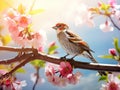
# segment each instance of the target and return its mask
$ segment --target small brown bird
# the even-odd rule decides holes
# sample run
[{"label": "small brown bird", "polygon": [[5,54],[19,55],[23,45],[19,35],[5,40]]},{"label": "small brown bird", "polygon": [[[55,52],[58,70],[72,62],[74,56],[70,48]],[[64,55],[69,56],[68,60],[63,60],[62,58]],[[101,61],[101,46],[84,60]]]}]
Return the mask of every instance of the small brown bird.
[{"label": "small brown bird", "polygon": [[[82,55],[85,57],[90,59],[93,63],[97,63],[97,62],[92,55],[91,52],[93,52],[93,50],[91,50],[87,43],[80,38],[82,37],[80,37],[74,33],[70,31],[68,25],[67,25],[63,23],[57,23],[56,25],[52,27],[52,28],[56,30],[57,34],[57,37],[62,47],[67,53],[67,55],[66,55],[62,58],[66,58],[66,56],[71,55],[73,56],[72,59],[77,56]],[[101,73],[100,71],[99,73]]]},{"label": "small brown bird", "polygon": [[97,63],[97,62],[93,57],[91,53],[92,52],[93,52],[89,47],[87,43],[84,41],[77,35],[70,31],[68,26],[66,24],[62,23],[57,23],[56,26],[53,27],[53,29],[55,29],[57,33],[57,37],[60,43],[63,48],[67,53],[68,54],[64,56],[64,58],[69,55],[70,55],[74,56],[72,58],[76,57],[77,56],[82,55],[88,58],[91,58],[89,59],[93,61],[91,62]]}]

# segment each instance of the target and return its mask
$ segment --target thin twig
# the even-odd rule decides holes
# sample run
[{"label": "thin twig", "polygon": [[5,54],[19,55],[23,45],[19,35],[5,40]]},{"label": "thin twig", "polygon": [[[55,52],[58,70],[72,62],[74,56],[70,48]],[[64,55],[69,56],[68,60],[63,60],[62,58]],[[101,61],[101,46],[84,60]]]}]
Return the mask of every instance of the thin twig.
[{"label": "thin twig", "polygon": [[33,86],[33,89],[31,90],[35,90],[35,88],[39,80],[39,69],[41,68],[36,68],[36,80]]},{"label": "thin twig", "polygon": [[111,17],[112,16],[108,16],[115,28],[116,27],[119,31],[120,29],[120,27],[117,26]]}]

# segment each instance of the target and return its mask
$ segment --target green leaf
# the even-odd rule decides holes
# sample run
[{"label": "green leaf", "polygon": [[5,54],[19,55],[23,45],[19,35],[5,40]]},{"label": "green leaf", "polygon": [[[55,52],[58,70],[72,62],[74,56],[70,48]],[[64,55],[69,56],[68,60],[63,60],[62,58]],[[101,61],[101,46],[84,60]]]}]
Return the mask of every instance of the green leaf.
[{"label": "green leaf", "polygon": [[113,59],[115,58],[111,55],[102,55],[98,57],[101,57],[99,58],[109,59]]},{"label": "green leaf", "polygon": [[16,73],[26,73],[25,69],[23,68],[18,68],[20,69],[16,70]]},{"label": "green leaf", "polygon": [[53,46],[51,46],[48,50],[48,54],[54,54],[55,50],[59,47],[55,45]]},{"label": "green leaf", "polygon": [[117,52],[120,53],[119,41],[118,38],[114,38],[114,46]]},{"label": "green leaf", "polygon": [[11,40],[11,37],[8,35],[4,35],[6,36],[2,36],[1,38],[3,45],[7,45]]},{"label": "green leaf", "polygon": [[102,75],[99,79],[98,81],[107,81],[108,77],[107,79],[107,75],[105,76],[106,75]]},{"label": "green leaf", "polygon": [[30,62],[33,66],[37,67],[41,67],[39,68],[44,67],[45,67],[45,61],[44,61],[37,59],[35,60],[34,60]]},{"label": "green leaf", "polygon": [[42,9],[35,9],[37,10],[33,10],[28,13],[32,15],[33,15],[41,13],[45,10]]},{"label": "green leaf", "polygon": [[120,75],[118,75],[118,79],[120,79]]},{"label": "green leaf", "polygon": [[25,8],[21,3],[18,7],[18,9],[19,13],[24,14],[25,14]]}]

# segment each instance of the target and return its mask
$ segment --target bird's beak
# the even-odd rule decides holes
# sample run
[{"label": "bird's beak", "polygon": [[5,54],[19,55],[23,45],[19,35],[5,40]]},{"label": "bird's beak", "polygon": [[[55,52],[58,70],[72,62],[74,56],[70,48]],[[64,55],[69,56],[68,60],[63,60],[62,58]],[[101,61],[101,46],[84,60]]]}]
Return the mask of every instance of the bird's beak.
[{"label": "bird's beak", "polygon": [[51,27],[56,30],[57,30],[58,27],[56,26]]}]

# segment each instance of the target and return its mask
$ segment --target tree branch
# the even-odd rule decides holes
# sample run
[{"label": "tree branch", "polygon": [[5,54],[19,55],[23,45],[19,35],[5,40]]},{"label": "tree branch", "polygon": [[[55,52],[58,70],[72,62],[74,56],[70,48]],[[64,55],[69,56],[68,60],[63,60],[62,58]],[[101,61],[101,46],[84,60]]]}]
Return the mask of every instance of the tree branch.
[{"label": "tree branch", "polygon": [[18,47],[14,48],[16,47],[12,48],[14,47],[1,46],[0,47],[0,51],[5,51],[18,52],[26,52],[35,51],[37,49],[31,48],[16,48]]},{"label": "tree branch", "polygon": [[16,57],[8,60],[4,60],[0,61],[0,65],[1,64],[7,65],[15,62],[19,62],[31,56],[33,54],[31,53],[29,54],[24,54],[20,56],[16,56]]},{"label": "tree branch", "polygon": [[73,60],[72,58],[72,60],[68,59],[60,59],[56,57],[52,57],[48,55],[38,54],[38,56],[36,56],[36,58],[42,60],[56,64],[60,64],[60,62],[65,61],[66,61],[70,62],[73,67],[74,65],[74,68],[78,68],[91,70],[104,71],[118,72],[120,72],[120,65],[116,65],[106,64],[92,63],[82,62]]},{"label": "tree branch", "polygon": [[9,72],[1,76],[0,79],[1,80],[4,78],[6,78],[13,74],[16,70],[20,68],[32,60],[34,60],[34,58],[35,57],[31,56],[25,60],[15,67]]},{"label": "tree branch", "polygon": [[[48,62],[56,64],[60,64],[60,62],[65,61],[66,61],[70,62],[73,67],[74,65],[74,68],[78,68],[92,70],[103,71],[116,72],[120,72],[120,65],[103,64],[95,63],[91,63],[76,61],[72,59],[61,59],[57,57],[55,57],[41,53],[34,52],[30,52],[32,53],[28,53],[28,54],[24,56],[23,54],[23,57],[18,57],[20,58],[16,60],[14,57],[14,59],[10,59],[12,60],[7,62],[11,63],[17,61],[19,61],[19,59],[24,59],[22,62],[15,67],[9,72],[2,76],[0,78],[1,79],[10,75],[16,71],[18,69],[28,63],[32,60],[38,59]],[[19,51],[29,51],[33,50],[31,51],[36,51],[36,49],[24,48],[24,50],[21,50],[21,48],[17,48],[17,49],[6,47],[8,48],[4,47],[6,48],[2,48],[2,50],[7,50],[14,51],[18,50]],[[3,63],[3,61],[0,62]]]}]

